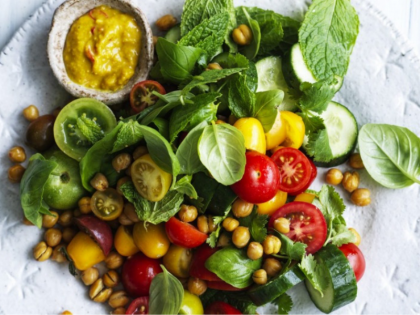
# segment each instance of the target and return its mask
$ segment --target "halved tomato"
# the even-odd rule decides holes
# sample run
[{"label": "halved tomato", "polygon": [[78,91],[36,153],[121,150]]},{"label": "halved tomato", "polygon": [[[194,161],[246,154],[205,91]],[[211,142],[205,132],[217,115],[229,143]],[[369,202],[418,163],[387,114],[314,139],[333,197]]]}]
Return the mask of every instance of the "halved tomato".
[{"label": "halved tomato", "polygon": [[211,304],[206,308],[204,313],[207,314],[242,314],[239,310],[232,306],[227,303],[220,301],[216,301]]},{"label": "halved tomato", "polygon": [[148,314],[149,302],[149,297],[147,296],[142,296],[144,297],[140,297],[133,300],[128,307],[125,314],[127,315],[142,314]]},{"label": "halved tomato", "polygon": [[169,239],[172,243],[183,247],[190,248],[194,248],[199,246],[205,242],[207,238],[207,234],[200,232],[197,228],[192,225],[188,223],[183,222],[174,217],[172,217],[165,225],[167,235]]},{"label": "halved tomato", "polygon": [[159,98],[153,94],[154,90],[160,94],[167,94],[164,88],[159,82],[151,80],[147,80],[138,83],[134,85],[130,93],[130,103],[133,110],[138,113],[148,107],[153,105],[157,102]]},{"label": "halved tomato", "polygon": [[271,158],[279,169],[280,177],[279,185],[278,189],[293,195],[298,193],[307,186],[310,181],[312,173],[312,168],[308,158],[303,153],[296,149],[292,148],[281,148],[274,153]]},{"label": "halved tomato", "polygon": [[322,213],[315,205],[304,202],[291,202],[278,209],[270,218],[268,226],[270,228],[274,228],[274,221],[280,217],[287,218],[290,222],[290,231],[285,235],[293,241],[298,241],[307,244],[306,252],[309,254],[314,253],[321,249],[327,238],[327,225],[324,217]]},{"label": "halved tomato", "polygon": [[211,281],[222,281],[216,274],[210,271],[205,267],[205,263],[208,258],[220,249],[216,248],[212,248],[206,244],[204,244],[198,248],[195,253],[191,264],[190,271],[190,276],[204,280]]},{"label": "halved tomato", "polygon": [[310,186],[313,182],[317,176],[317,168],[313,162],[312,160],[308,159],[311,165],[312,170],[311,173],[310,179],[308,183],[302,190],[292,195],[296,196],[305,192]]},{"label": "halved tomato", "polygon": [[103,191],[96,191],[93,195],[91,199],[91,204],[92,212],[99,218],[106,221],[111,221],[119,217],[123,210],[124,202],[122,197],[114,188],[109,188]]}]

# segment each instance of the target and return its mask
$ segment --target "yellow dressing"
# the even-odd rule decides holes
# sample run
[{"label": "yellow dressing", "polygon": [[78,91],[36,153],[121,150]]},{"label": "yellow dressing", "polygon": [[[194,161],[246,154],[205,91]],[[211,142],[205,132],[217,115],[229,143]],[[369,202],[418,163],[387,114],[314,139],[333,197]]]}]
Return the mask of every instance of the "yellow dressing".
[{"label": "yellow dressing", "polygon": [[140,52],[141,32],[134,18],[115,9],[103,5],[92,10],[75,21],[70,30],[67,36],[63,55],[67,73],[70,79],[76,83],[86,87],[99,90],[116,91],[124,87],[134,74],[137,65]]}]

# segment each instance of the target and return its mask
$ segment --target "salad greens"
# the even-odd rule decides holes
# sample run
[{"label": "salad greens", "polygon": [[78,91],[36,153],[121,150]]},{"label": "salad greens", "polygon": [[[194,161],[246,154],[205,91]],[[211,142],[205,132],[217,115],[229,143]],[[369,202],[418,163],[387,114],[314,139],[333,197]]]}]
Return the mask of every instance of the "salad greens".
[{"label": "salad greens", "polygon": [[288,294],[284,293],[275,300],[275,304],[277,304],[278,308],[278,314],[285,314],[283,315],[290,314],[288,313],[292,310],[293,304],[293,302],[291,298]]},{"label": "salad greens", "polygon": [[234,292],[220,291],[211,289],[207,289],[205,293],[200,297],[204,307],[205,308],[212,303],[218,301],[222,301],[227,303],[233,306],[239,310],[244,314],[256,314],[257,307],[249,298],[245,293],[238,292]]},{"label": "salad greens", "polygon": [[266,226],[268,222],[268,215],[264,215],[258,214],[257,208],[259,207],[255,206],[254,207],[252,212],[249,216],[242,218],[239,219],[240,226],[248,227],[251,235],[252,239],[258,242],[263,242],[267,235],[267,230]]}]

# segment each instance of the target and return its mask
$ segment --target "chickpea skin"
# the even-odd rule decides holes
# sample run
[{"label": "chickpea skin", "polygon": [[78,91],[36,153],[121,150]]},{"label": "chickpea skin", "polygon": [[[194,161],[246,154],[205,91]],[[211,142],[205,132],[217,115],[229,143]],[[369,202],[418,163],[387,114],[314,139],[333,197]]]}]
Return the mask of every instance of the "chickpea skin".
[{"label": "chickpea skin", "polygon": [[188,281],[188,291],[193,294],[197,296],[199,296],[203,294],[207,289],[207,285],[205,281],[201,279],[190,277]]},{"label": "chickpea skin", "polygon": [[239,198],[233,203],[232,207],[232,211],[235,217],[240,218],[246,217],[250,215],[252,213],[254,205],[251,203],[247,202],[240,198]]},{"label": "chickpea skin", "polygon": [[188,223],[193,221],[197,218],[198,214],[197,208],[194,206],[187,205],[183,204],[178,214],[181,221]]},{"label": "chickpea skin", "polygon": [[248,246],[247,250],[247,254],[248,258],[253,259],[251,260],[256,260],[260,259],[263,255],[263,247],[260,243],[256,242],[251,242]]},{"label": "chickpea skin", "polygon": [[344,189],[351,193],[355,191],[358,188],[359,184],[359,174],[356,172],[350,173],[352,172],[345,172],[344,175],[342,183]]},{"label": "chickpea skin", "polygon": [[21,163],[25,161],[26,159],[26,155],[25,150],[23,147],[19,146],[12,147],[9,151],[8,155],[11,162],[16,163]]},{"label": "chickpea skin", "polygon": [[105,191],[109,186],[108,180],[107,179],[103,174],[99,173],[97,173],[92,179],[90,182],[91,186],[95,189],[99,191]]},{"label": "chickpea skin", "polygon": [[23,114],[24,118],[30,122],[34,121],[35,120],[39,117],[39,111],[37,107],[33,105],[30,105],[23,110]]},{"label": "chickpea skin", "polygon": [[126,169],[130,166],[132,162],[132,158],[130,154],[126,153],[121,153],[114,157],[114,158],[112,161],[112,165],[116,172],[120,173],[119,172]]},{"label": "chickpea skin", "polygon": [[273,277],[279,273],[282,267],[282,266],[279,260],[269,257],[271,258],[268,258],[264,261],[263,268],[266,272],[269,277]]},{"label": "chickpea skin", "polygon": [[57,212],[55,211],[50,211],[52,215],[43,215],[42,220],[42,226],[45,228],[51,228],[56,225],[59,219],[59,216]]},{"label": "chickpea skin", "polygon": [[44,239],[48,245],[48,246],[53,247],[57,246],[61,241],[62,237],[62,233],[60,230],[53,228],[51,228],[47,230],[44,235]]},{"label": "chickpea skin", "polygon": [[331,185],[338,185],[342,182],[343,178],[343,174],[342,173],[339,169],[333,168],[328,171],[325,178],[327,183]]},{"label": "chickpea skin", "polygon": [[265,270],[264,269],[260,269],[256,271],[253,274],[252,278],[255,283],[258,284],[262,285],[267,283],[267,274]]},{"label": "chickpea skin", "polygon": [[238,248],[242,248],[246,246],[250,240],[250,235],[249,228],[240,226],[233,231],[232,237],[232,241],[234,245]]},{"label": "chickpea skin", "polygon": [[177,20],[173,15],[169,14],[168,14],[161,17],[156,21],[156,25],[160,31],[166,31],[168,30],[177,24]]},{"label": "chickpea skin", "polygon": [[26,169],[21,165],[20,164],[16,164],[16,165],[11,166],[8,171],[8,178],[11,183],[19,183],[21,180],[23,176]]},{"label": "chickpea skin", "polygon": [[364,166],[363,162],[359,153],[355,153],[350,156],[349,163],[350,167],[354,168],[355,169],[363,169],[364,167]]},{"label": "chickpea skin", "polygon": [[360,189],[356,189],[351,195],[351,201],[356,205],[361,207],[369,205],[371,202],[371,194],[369,190],[364,188],[358,188]]},{"label": "chickpea skin", "polygon": [[277,254],[280,250],[281,246],[281,242],[280,239],[275,236],[271,235],[268,235],[265,239],[263,243],[264,253],[267,255]]},{"label": "chickpea skin", "polygon": [[235,230],[239,225],[239,221],[233,218],[229,217],[225,219],[224,220],[222,224],[223,227],[226,231],[231,232]]},{"label": "chickpea skin", "polygon": [[251,29],[247,25],[243,24],[242,24],[235,29],[234,29],[232,33],[232,37],[235,43],[242,46],[248,45],[252,42],[253,36]]}]

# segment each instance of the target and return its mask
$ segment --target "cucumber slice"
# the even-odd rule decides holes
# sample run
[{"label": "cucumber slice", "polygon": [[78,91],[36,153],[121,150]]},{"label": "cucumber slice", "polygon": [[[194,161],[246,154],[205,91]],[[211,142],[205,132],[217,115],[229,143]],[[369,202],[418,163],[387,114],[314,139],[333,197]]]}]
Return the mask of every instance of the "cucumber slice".
[{"label": "cucumber slice", "polygon": [[181,37],[181,35],[180,24],[178,24],[169,29],[164,38],[171,42],[175,44],[178,42]]},{"label": "cucumber slice", "polygon": [[[302,53],[299,42],[298,44],[293,45],[283,64],[283,72],[286,80],[291,86],[299,91],[301,83],[306,82],[314,84],[318,81],[307,66]],[[334,87],[335,91],[338,91],[341,87],[343,83],[343,78],[339,76],[335,76],[336,81]]]},{"label": "cucumber slice", "polygon": [[247,292],[252,301],[258,306],[263,305],[272,301],[281,295],[294,286],[298,284],[304,280],[304,275],[299,268],[297,264],[295,264],[283,272],[276,276],[269,282],[264,285],[254,288]]},{"label": "cucumber slice", "polygon": [[325,278],[327,285],[323,293],[323,298],[317,290],[316,291],[308,280],[305,281],[306,286],[312,300],[319,310],[327,314],[354,301],[357,295],[357,282],[353,270],[344,254],[334,245],[330,244],[325,247],[315,254],[315,258],[322,267],[324,271]]},{"label": "cucumber slice", "polygon": [[265,91],[269,90],[278,89],[284,91],[284,98],[282,103],[278,109],[283,110],[293,111],[297,110],[297,104],[299,97],[299,93],[290,87],[287,83],[283,75],[282,68],[282,59],[279,57],[270,56],[260,60],[255,64],[257,69],[258,77],[258,87],[257,92]]}]

